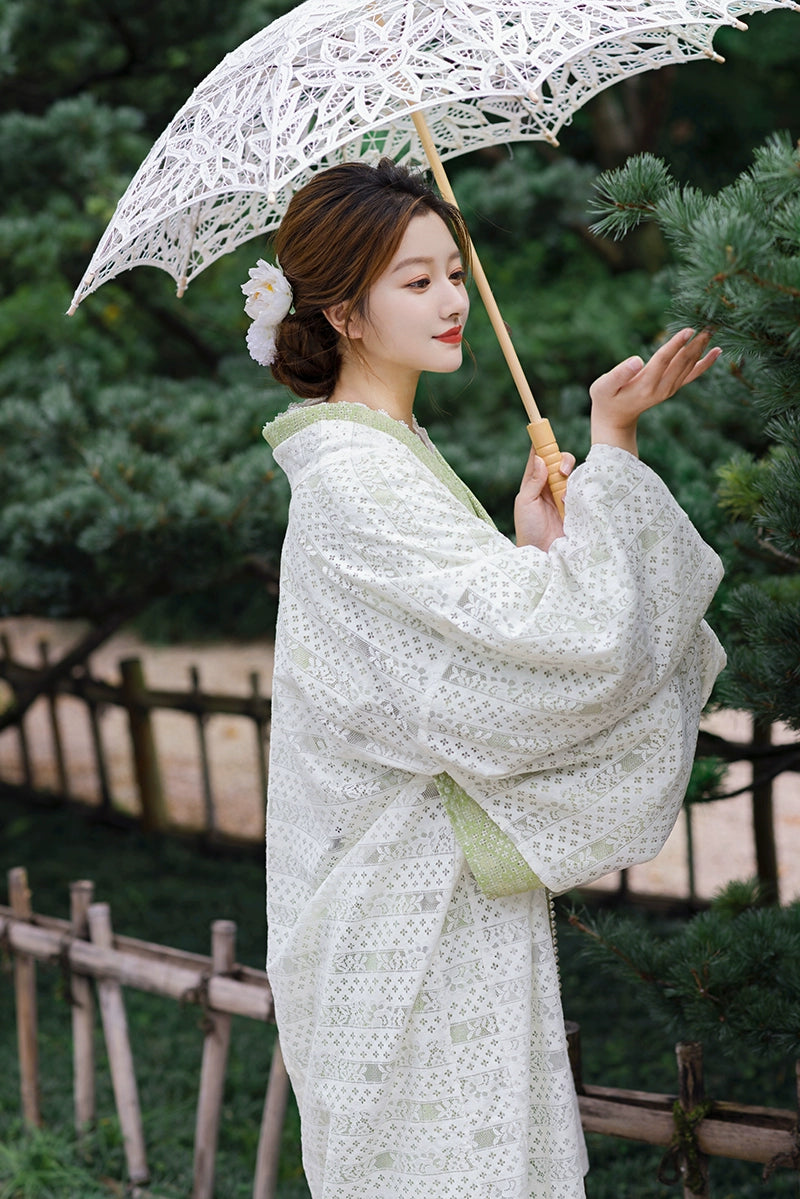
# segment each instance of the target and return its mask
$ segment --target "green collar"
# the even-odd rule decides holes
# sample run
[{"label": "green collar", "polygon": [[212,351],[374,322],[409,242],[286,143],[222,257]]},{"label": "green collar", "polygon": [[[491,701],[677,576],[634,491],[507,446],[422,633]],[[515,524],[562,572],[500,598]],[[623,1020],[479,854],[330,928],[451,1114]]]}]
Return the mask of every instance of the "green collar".
[{"label": "green collar", "polygon": [[324,402],[295,405],[264,426],[263,435],[273,449],[296,433],[320,421],[348,421],[374,428],[388,434],[408,447],[416,456],[451,492],[466,507],[481,519],[493,525],[493,521],[482,505],[432,444],[423,440],[411,427],[381,411],[372,409],[363,404],[343,401],[333,404]]}]

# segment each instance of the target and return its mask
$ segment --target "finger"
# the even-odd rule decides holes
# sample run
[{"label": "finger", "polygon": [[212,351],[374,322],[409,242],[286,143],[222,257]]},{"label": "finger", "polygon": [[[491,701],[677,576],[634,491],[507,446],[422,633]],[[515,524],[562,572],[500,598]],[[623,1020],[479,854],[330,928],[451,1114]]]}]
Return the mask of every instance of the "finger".
[{"label": "finger", "polygon": [[[706,352],[711,338],[711,331],[704,331],[689,342],[685,348],[675,359],[670,368],[665,373],[664,382],[672,394],[690,381],[698,376],[696,372],[700,362],[705,360],[708,356]],[[702,374],[710,366],[718,355],[714,355],[698,373]]]},{"label": "finger", "polygon": [[596,391],[610,397],[615,395],[632,381],[644,367],[643,359],[637,355],[627,359],[597,379],[590,388],[590,394],[594,395]]},{"label": "finger", "polygon": [[536,476],[538,456],[535,447],[531,445],[529,455],[520,485],[520,489]]},{"label": "finger", "polygon": [[687,328],[680,331],[654,353],[642,374],[644,380],[649,379],[651,385],[666,396],[674,393],[685,383],[706,349],[712,333],[708,330],[697,334],[693,329]]},{"label": "finger", "polygon": [[527,502],[537,499],[541,494],[547,483],[547,465],[532,447],[524,475],[520,486],[519,493]]},{"label": "finger", "polygon": [[562,452],[560,468],[560,473],[566,477],[571,473],[575,466],[576,460],[575,456],[568,452]]},{"label": "finger", "polygon": [[685,381],[687,383],[693,381],[698,378],[716,362],[722,354],[722,349],[719,347],[714,347],[698,362],[690,373]]},{"label": "finger", "polygon": [[673,359],[690,345],[696,337],[696,332],[693,328],[687,327],[677,332],[655,351],[648,362],[648,366],[655,366],[661,368],[666,367]]},{"label": "finger", "polygon": [[654,353],[647,364],[650,373],[658,373],[665,376],[672,367],[679,371],[688,360],[694,363],[703,351],[711,334],[707,332],[696,334],[694,329],[686,328],[677,333]]},{"label": "finger", "polygon": [[519,490],[531,483],[536,487],[540,487],[542,473],[547,479],[547,462],[536,453],[536,447],[531,445],[527,464],[525,464],[525,470]]}]

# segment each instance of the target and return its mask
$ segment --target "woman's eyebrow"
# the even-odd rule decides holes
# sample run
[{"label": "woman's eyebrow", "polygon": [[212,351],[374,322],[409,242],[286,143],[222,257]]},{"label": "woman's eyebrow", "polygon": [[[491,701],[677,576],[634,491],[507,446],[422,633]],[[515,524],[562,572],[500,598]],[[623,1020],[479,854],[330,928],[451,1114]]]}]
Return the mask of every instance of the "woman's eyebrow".
[{"label": "woman's eyebrow", "polygon": [[[435,261],[434,257],[416,256],[418,257],[410,257],[400,261],[393,269],[392,274],[413,265],[430,265]],[[454,250],[448,257],[448,262],[462,257],[458,250]]]}]

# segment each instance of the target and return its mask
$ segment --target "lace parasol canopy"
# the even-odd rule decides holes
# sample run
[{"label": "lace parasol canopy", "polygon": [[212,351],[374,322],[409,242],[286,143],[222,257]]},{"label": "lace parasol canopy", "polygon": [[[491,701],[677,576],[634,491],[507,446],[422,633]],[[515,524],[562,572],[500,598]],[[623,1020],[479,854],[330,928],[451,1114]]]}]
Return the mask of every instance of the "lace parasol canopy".
[{"label": "lace parasol canopy", "polygon": [[410,165],[423,165],[426,158],[410,114],[422,112],[442,160],[476,149],[527,140],[555,141],[558,131],[591,96],[624,77],[702,56],[718,58],[711,47],[714,34],[722,24],[742,26],[739,15],[759,10],[799,7],[788,0],[450,0],[308,0],[229,53],[199,85],[157,141],[126,190],[74,296],[70,311],[103,283],[131,267],[147,264],[163,268],[175,278],[180,296],[193,276],[236,246],[277,226],[291,195],[316,169],[349,159],[373,160],[384,154]]}]

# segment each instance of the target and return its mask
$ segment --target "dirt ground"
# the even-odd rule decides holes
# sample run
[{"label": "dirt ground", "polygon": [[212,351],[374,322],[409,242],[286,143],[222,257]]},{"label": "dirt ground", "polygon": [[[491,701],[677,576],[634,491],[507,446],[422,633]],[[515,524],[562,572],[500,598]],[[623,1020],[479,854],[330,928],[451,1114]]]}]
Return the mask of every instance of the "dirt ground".
[{"label": "dirt ground", "polygon": [[[270,694],[273,646],[267,641],[157,647],[146,645],[130,632],[122,632],[92,656],[92,675],[112,682],[119,681],[118,663],[127,657],[140,657],[149,686],[181,690],[190,688],[190,667],[198,667],[200,687],[206,692],[250,695],[252,672],[258,672],[260,693]],[[258,744],[254,725],[244,717],[214,716],[206,724],[216,823],[221,831],[260,840],[263,836],[264,814],[258,768]],[[755,871],[749,794],[694,809],[692,815],[696,894],[708,898],[729,879],[750,877]],[[191,715],[163,712],[155,715],[155,730],[169,812],[174,823],[188,828],[202,828],[204,810],[197,724]],[[800,775],[789,772],[775,782],[774,803],[782,901],[800,897]],[[82,703],[65,697],[60,716],[72,794],[97,803],[99,791],[91,733]],[[687,822],[682,814],[664,850],[651,862],[631,869],[629,876],[631,890],[654,894],[686,895],[689,889],[686,856]],[[51,658],[56,658],[82,629],[77,623],[22,619],[0,620],[0,632],[8,636],[14,659],[38,665],[41,639],[48,641]],[[112,795],[120,808],[136,811],[137,800],[123,711],[109,708],[101,714],[102,739],[107,752]],[[55,789],[57,777],[46,703],[38,703],[26,720],[35,783]],[[0,734],[0,779],[23,780],[17,734],[13,729]],[[706,718],[705,728],[744,740],[749,736],[749,718],[743,713],[721,712]],[[728,790],[748,784],[750,767],[735,764],[728,775]],[[616,886],[616,878],[610,875],[596,886]],[[778,730],[777,739],[792,740],[790,732]]]}]

